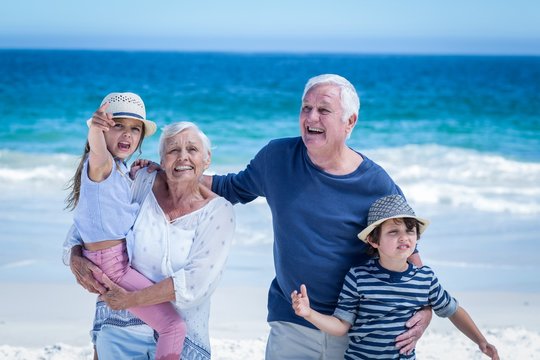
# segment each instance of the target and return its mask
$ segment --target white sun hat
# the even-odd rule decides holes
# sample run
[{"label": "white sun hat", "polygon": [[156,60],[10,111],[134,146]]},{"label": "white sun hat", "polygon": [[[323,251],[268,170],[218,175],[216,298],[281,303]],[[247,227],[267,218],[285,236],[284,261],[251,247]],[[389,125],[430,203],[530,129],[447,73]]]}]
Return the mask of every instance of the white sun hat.
[{"label": "white sun hat", "polygon": [[429,224],[429,220],[422,218],[416,216],[413,210],[402,196],[398,195],[389,195],[376,200],[370,207],[368,214],[368,226],[358,234],[358,238],[367,243],[367,236],[379,225],[388,219],[399,218],[412,218],[416,219],[420,222],[419,229],[419,234],[422,234]]},{"label": "white sun hat", "polygon": [[[143,122],[145,129],[145,138],[155,133],[157,128],[156,123],[150,120],[146,119],[146,114],[144,102],[138,95],[130,92],[122,92],[124,93],[114,92],[107,95],[102,101],[100,106],[103,106],[107,101],[109,105],[106,112],[112,114],[113,119],[116,118],[129,118],[139,120]],[[91,119],[87,120],[87,124],[90,128],[91,123]]]}]

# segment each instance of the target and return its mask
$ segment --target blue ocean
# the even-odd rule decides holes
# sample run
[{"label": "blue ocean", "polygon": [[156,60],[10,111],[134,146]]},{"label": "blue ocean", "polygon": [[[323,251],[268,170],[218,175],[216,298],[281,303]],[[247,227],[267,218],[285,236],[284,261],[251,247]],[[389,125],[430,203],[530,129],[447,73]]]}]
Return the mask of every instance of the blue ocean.
[{"label": "blue ocean", "polygon": [[[455,290],[507,290],[540,292],[540,243],[537,238],[540,221],[540,57],[413,56],[381,55],[150,52],[1,50],[0,55],[0,112],[3,116],[0,139],[0,281],[23,282],[74,282],[70,270],[61,263],[61,246],[73,215],[64,209],[65,185],[74,172],[85,142],[87,128],[85,123],[107,93],[115,91],[133,91],[145,100],[148,118],[156,121],[159,127],[180,120],[195,121],[213,142],[212,172],[221,173],[239,170],[271,139],[299,135],[298,114],[304,85],[310,77],[323,73],[336,73],[348,78],[356,87],[362,101],[359,120],[348,144],[382,165],[401,187],[418,214],[431,219],[433,223],[418,245],[424,262],[433,267],[448,288]],[[267,286],[273,275],[271,218],[264,199],[258,199],[251,204],[235,206],[239,223],[224,282]],[[145,141],[140,157],[157,160],[158,135]]]}]

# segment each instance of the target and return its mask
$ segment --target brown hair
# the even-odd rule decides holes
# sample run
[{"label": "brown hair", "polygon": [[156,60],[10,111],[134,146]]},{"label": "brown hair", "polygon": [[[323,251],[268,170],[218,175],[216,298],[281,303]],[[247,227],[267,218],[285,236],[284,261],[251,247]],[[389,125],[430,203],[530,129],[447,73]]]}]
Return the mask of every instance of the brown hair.
[{"label": "brown hair", "polygon": [[[381,231],[382,223],[375,227],[372,231],[368,236],[367,240],[368,247],[366,250],[367,255],[372,257],[378,255],[378,250],[371,245],[371,243],[379,244],[380,240]],[[403,217],[405,218],[395,218],[391,219],[397,224],[404,223],[408,230],[416,228],[417,240],[421,239],[420,238],[420,225],[424,225],[424,223],[414,218]]]},{"label": "brown hair", "polygon": [[[67,190],[72,189],[68,195],[65,200],[66,206],[64,209],[71,211],[75,209],[78,203],[80,195],[81,179],[82,172],[83,168],[85,162],[88,157],[90,150],[89,142],[87,140],[80,160],[76,171],[74,175],[68,182],[65,188]],[[143,140],[145,136],[145,126],[143,126],[141,132],[141,136],[139,142],[135,151],[139,151],[139,157],[142,152],[141,148]]]}]

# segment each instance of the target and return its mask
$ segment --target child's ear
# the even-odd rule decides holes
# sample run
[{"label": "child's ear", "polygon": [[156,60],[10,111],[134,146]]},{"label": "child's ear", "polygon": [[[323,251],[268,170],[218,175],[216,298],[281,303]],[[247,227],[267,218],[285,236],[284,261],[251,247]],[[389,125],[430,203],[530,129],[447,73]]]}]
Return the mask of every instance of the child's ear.
[{"label": "child's ear", "polygon": [[378,244],[375,242],[373,240],[371,235],[368,235],[367,238],[367,242],[374,248],[378,248]]}]

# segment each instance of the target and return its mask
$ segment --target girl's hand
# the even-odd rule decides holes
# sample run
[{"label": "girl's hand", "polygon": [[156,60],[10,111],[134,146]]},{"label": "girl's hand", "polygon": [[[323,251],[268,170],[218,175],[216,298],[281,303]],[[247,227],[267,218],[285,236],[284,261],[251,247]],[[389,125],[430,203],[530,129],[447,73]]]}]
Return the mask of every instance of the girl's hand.
[{"label": "girl's hand", "polygon": [[121,287],[109,279],[106,274],[102,274],[102,280],[103,284],[109,289],[99,297],[112,309],[115,310],[122,310],[130,308],[135,306],[134,301],[134,292],[130,292]]},{"label": "girl's hand", "polygon": [[303,317],[307,317],[311,315],[311,310],[306,286],[302,283],[299,294],[296,290],[291,293],[292,305],[296,315]]},{"label": "girl's hand", "polygon": [[130,170],[130,178],[134,180],[136,172],[142,168],[147,167],[147,169],[148,173],[152,173],[152,172],[161,170],[161,169],[160,165],[150,160],[144,159],[136,159],[132,164]]},{"label": "girl's hand", "polygon": [[110,127],[115,126],[115,122],[112,118],[112,114],[106,112],[107,108],[108,108],[110,103],[106,102],[95,111],[91,119],[90,127],[95,127],[103,131],[109,131]]}]

